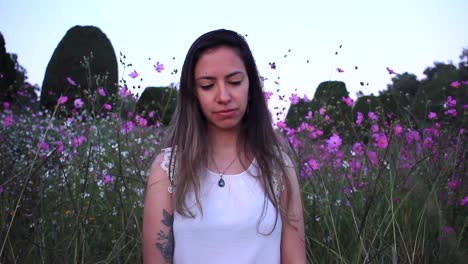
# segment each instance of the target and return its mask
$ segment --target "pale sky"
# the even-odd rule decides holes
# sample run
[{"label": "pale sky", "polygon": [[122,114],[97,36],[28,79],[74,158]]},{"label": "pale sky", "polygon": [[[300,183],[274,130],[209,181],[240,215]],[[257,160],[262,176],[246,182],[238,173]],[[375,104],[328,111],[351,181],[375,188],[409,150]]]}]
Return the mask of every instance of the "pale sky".
[{"label": "pale sky", "polygon": [[[328,80],[340,80],[345,82],[352,98],[359,89],[368,94],[384,90],[391,81],[391,77],[386,70],[387,66],[399,73],[410,72],[422,78],[424,69],[437,61],[458,63],[463,47],[468,47],[468,0],[396,0],[392,1],[362,0],[347,1],[343,0],[315,1],[277,0],[263,1],[247,0],[227,1],[213,0],[185,1],[150,1],[86,0],[74,1],[52,0],[18,0],[10,1],[2,0],[0,6],[0,30],[5,38],[7,52],[18,54],[20,64],[27,69],[30,82],[41,86],[47,65],[55,49],[67,30],[76,25],[91,25],[99,27],[109,38],[117,55],[122,52],[144,80],[141,83],[128,77],[129,70],[123,75],[131,85],[152,86],[163,86],[178,82],[179,75],[171,76],[170,72],[176,68],[180,71],[185,56],[192,42],[203,33],[220,28],[231,29],[245,35],[255,57],[261,74],[271,80],[281,77],[279,86],[270,81],[266,83],[266,90],[275,91],[278,87],[287,97],[297,89],[297,95],[312,97],[319,83]],[[158,74],[152,66],[157,60],[166,66],[164,73]],[[270,70],[268,62],[276,62],[277,70]],[[337,73],[336,67],[342,68],[345,72]],[[360,81],[370,85],[361,88]],[[120,78],[124,70],[119,65]]]}]

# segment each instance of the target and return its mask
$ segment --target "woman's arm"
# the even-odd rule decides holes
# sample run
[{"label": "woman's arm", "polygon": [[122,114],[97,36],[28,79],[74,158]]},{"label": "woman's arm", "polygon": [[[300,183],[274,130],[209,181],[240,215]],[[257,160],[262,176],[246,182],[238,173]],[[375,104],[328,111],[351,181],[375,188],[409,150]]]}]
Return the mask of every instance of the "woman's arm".
[{"label": "woman's arm", "polygon": [[156,158],[152,165],[146,188],[143,221],[143,259],[145,264],[155,263],[153,264],[172,263],[173,252],[174,248],[173,225],[174,215],[172,201],[172,194],[167,191],[170,183],[167,172],[162,169],[161,164],[163,160],[163,154],[159,154]]},{"label": "woman's arm", "polygon": [[[301,199],[300,189],[296,173],[293,167],[288,167],[286,170],[291,192],[289,203],[288,200],[288,188],[285,188],[281,195],[280,200],[281,205],[288,210],[289,222],[287,218],[283,218],[281,245],[281,264],[302,264],[306,263],[305,237],[304,228],[303,209]],[[290,160],[285,164],[293,164]]]}]

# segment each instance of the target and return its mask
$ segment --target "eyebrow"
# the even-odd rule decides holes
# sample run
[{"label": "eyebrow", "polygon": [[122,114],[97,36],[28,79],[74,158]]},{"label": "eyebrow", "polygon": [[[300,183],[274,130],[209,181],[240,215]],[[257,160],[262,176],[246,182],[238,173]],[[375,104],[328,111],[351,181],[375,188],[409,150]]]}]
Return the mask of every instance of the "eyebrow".
[{"label": "eyebrow", "polygon": [[[231,73],[226,76],[226,78],[229,78],[238,74],[240,74],[244,75],[245,74],[241,71],[236,71],[232,73]],[[204,79],[213,80],[217,78],[210,76],[202,76],[198,78],[197,77],[196,81]]]}]

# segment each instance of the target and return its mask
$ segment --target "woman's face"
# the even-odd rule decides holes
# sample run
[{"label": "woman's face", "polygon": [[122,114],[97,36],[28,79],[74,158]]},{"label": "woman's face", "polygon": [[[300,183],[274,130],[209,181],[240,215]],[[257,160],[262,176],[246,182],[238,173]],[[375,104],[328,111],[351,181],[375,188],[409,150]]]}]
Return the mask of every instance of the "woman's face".
[{"label": "woman's face", "polygon": [[208,122],[209,129],[212,131],[229,130],[238,130],[247,107],[249,87],[249,81],[245,66],[242,60],[232,48],[222,46],[205,51],[196,64],[194,73],[195,77],[196,92],[202,111]]}]

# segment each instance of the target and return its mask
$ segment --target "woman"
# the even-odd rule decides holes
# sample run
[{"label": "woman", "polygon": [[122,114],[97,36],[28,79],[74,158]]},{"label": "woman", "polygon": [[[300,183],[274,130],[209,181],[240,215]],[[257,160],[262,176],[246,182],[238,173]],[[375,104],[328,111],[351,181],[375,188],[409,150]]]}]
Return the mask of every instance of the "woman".
[{"label": "woman", "polygon": [[263,95],[260,78],[253,56],[245,39],[235,32],[223,29],[205,33],[193,43],[186,57],[182,70],[177,108],[167,132],[166,148],[158,155],[152,165],[146,191],[143,227],[144,263],[305,263],[304,223],[298,182],[293,165],[272,126],[272,119]]}]

